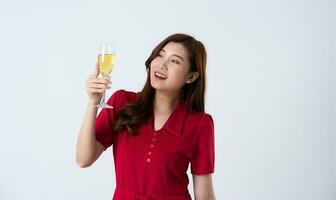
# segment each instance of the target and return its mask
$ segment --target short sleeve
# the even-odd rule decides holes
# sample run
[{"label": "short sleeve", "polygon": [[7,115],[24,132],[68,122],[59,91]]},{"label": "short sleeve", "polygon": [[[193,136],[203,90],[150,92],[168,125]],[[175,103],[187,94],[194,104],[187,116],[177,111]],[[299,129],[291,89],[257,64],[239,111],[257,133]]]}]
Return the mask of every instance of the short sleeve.
[{"label": "short sleeve", "polygon": [[104,151],[113,144],[115,136],[115,134],[113,134],[112,123],[115,119],[117,113],[120,108],[126,101],[126,97],[125,90],[119,90],[115,92],[114,92],[110,98],[108,99],[107,104],[111,105],[115,108],[109,109],[104,107],[98,115],[95,122],[95,134],[96,140],[104,146]]},{"label": "short sleeve", "polygon": [[214,124],[211,115],[207,114],[203,114],[203,115],[198,128],[196,140],[191,159],[191,173],[194,174],[206,174],[213,173],[214,171],[215,158],[214,129]]}]

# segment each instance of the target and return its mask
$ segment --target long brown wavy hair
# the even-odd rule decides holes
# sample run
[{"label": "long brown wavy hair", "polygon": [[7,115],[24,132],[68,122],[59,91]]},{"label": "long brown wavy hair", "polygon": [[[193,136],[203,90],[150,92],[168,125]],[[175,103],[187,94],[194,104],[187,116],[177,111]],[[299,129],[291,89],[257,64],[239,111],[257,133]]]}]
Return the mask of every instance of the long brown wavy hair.
[{"label": "long brown wavy hair", "polygon": [[133,102],[126,103],[119,111],[115,120],[112,125],[115,132],[123,130],[127,130],[131,136],[136,134],[136,126],[148,121],[153,111],[153,104],[155,92],[155,88],[152,87],[150,81],[150,67],[152,60],[158,56],[162,48],[169,42],[181,43],[187,50],[190,63],[189,72],[198,72],[198,77],[194,82],[184,85],[181,89],[181,96],[186,102],[189,112],[204,112],[204,100],[206,80],[206,70],[207,54],[204,45],[193,37],[186,34],[177,33],[169,36],[158,44],[154,49],[149,57],[146,61],[145,64],[147,72],[147,79],[142,91],[138,93],[137,99]]}]

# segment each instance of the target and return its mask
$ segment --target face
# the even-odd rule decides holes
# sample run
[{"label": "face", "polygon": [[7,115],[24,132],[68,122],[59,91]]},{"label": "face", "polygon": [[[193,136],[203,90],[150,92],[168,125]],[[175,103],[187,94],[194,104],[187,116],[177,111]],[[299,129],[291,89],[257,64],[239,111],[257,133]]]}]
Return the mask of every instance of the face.
[{"label": "face", "polygon": [[190,63],[188,57],[188,53],[184,46],[178,43],[172,42],[168,42],[162,49],[157,57],[153,59],[150,65],[150,73],[151,83],[152,87],[161,92],[175,93],[179,93],[184,84],[193,82],[197,77],[197,72],[189,72],[190,68]]}]

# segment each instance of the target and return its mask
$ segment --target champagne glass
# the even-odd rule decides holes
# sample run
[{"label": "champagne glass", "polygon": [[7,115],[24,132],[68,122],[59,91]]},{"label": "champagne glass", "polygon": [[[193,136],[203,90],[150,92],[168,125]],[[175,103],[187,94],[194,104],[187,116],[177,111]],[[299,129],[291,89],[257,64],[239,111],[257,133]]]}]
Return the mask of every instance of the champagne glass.
[{"label": "champagne glass", "polygon": [[[115,63],[115,45],[111,43],[103,42],[105,43],[101,43],[98,54],[98,61],[100,72],[100,73],[104,79],[108,79],[111,72]],[[107,90],[104,90],[102,98],[100,104],[97,105],[98,108],[113,108],[113,106],[108,105],[105,101],[105,91]]]}]

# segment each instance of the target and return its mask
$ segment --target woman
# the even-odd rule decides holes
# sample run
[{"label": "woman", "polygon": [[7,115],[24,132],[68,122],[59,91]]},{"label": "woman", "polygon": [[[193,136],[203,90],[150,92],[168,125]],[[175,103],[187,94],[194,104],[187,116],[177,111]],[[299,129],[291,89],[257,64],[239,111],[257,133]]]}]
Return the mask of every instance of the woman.
[{"label": "woman", "polygon": [[215,199],[212,181],[212,174],[214,170],[214,126],[212,117],[204,112],[204,100],[206,76],[206,52],[202,43],[185,34],[175,34],[168,37],[155,47],[145,64],[147,71],[147,80],[142,91],[137,93],[123,90],[116,91],[106,102],[114,107],[113,109],[103,109],[97,117],[97,105],[100,101],[103,91],[110,87],[111,81],[98,78],[99,70],[98,66],[93,74],[87,79],[86,88],[89,98],[89,102],[84,120],[78,138],[76,159],[79,167],[87,167],[94,163],[103,152],[112,145],[115,166],[116,182],[116,188],[112,200],[150,199],[161,200],[190,200],[191,198],[188,188],[189,179],[186,172],[190,163],[193,176],[194,196],[196,200],[206,200]]}]

